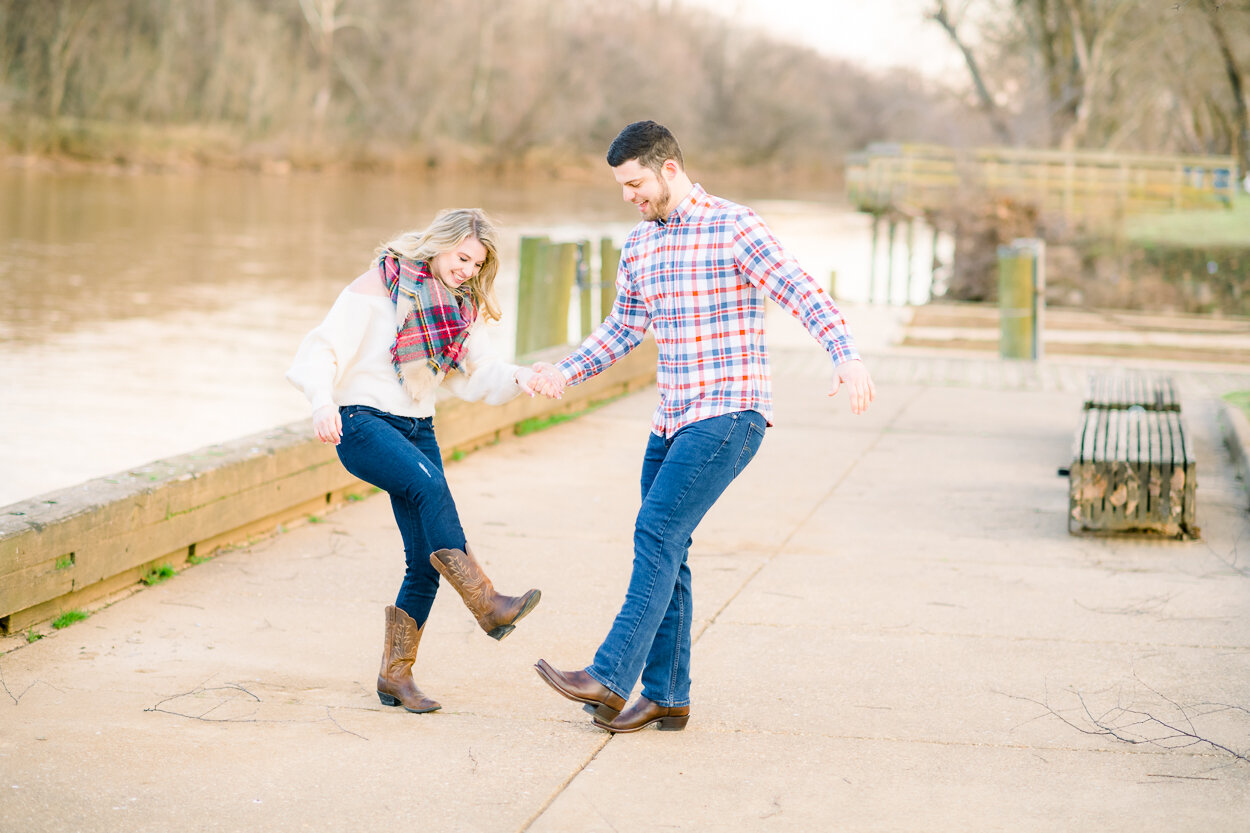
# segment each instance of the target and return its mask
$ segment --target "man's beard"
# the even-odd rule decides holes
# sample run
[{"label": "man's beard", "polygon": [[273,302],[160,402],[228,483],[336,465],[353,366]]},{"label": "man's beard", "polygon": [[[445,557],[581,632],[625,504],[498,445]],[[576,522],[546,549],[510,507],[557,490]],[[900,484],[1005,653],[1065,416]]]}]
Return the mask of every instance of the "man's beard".
[{"label": "man's beard", "polygon": [[671,190],[664,178],[661,176],[657,178],[661,188],[660,197],[661,204],[657,204],[656,201],[649,201],[648,210],[643,214],[644,220],[651,221],[657,221],[665,219],[668,215],[669,211],[669,204],[671,200]]}]

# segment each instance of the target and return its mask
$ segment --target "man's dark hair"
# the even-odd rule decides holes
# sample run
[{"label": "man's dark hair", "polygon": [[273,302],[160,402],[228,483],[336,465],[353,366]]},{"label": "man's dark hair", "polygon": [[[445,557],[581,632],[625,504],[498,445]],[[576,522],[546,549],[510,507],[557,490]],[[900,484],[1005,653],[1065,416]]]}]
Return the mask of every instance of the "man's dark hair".
[{"label": "man's dark hair", "polygon": [[636,158],[640,165],[653,171],[658,175],[665,161],[673,158],[684,170],[684,163],[679,145],[672,133],[665,127],[653,121],[648,120],[631,123],[622,130],[611,144],[606,157],[609,165],[614,168]]}]

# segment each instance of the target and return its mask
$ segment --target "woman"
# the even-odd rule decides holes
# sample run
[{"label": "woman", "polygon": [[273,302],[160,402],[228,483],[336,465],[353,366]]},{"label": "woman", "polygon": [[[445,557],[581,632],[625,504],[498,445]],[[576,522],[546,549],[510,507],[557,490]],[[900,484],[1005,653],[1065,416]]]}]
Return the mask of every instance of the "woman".
[{"label": "woman", "polygon": [[386,607],[384,651],[376,688],[381,702],[421,714],[441,707],[419,689],[411,675],[418,645],[442,575],[455,588],[488,636],[501,640],[540,600],[536,588],[516,598],[498,594],[469,549],[442,468],[441,456],[432,425],[436,389],[441,385],[464,400],[501,404],[523,391],[535,395],[533,371],[497,360],[478,319],[498,320],[501,316],[493,286],[498,266],[496,235],[489,220],[478,208],[442,211],[427,229],[403,234],[378,250],[372,266],[341,293],[323,322],[306,336],[286,377],[311,401],[315,435],[323,442],[336,444],[339,459],[350,473],[388,492],[403,541],[407,568],[394,605]]}]

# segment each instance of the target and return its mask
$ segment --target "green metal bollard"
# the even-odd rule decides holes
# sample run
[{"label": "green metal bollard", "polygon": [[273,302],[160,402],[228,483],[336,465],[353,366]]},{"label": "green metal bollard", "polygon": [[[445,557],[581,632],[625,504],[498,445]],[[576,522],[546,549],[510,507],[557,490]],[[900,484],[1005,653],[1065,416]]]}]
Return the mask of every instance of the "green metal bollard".
[{"label": "green metal bollard", "polygon": [[1041,241],[1021,240],[998,248],[999,276],[998,288],[1000,311],[1000,356],[1004,358],[1037,360],[1041,358],[1041,312],[1043,281],[1041,267]]}]

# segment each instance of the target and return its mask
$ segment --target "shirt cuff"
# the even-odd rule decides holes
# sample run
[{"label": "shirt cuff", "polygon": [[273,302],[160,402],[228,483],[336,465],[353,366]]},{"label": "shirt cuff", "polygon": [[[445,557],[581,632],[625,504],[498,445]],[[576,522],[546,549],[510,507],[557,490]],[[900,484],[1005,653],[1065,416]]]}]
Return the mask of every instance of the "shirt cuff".
[{"label": "shirt cuff", "polygon": [[578,365],[568,359],[565,359],[556,364],[555,369],[562,375],[567,385],[574,385],[581,380],[582,374]]}]

